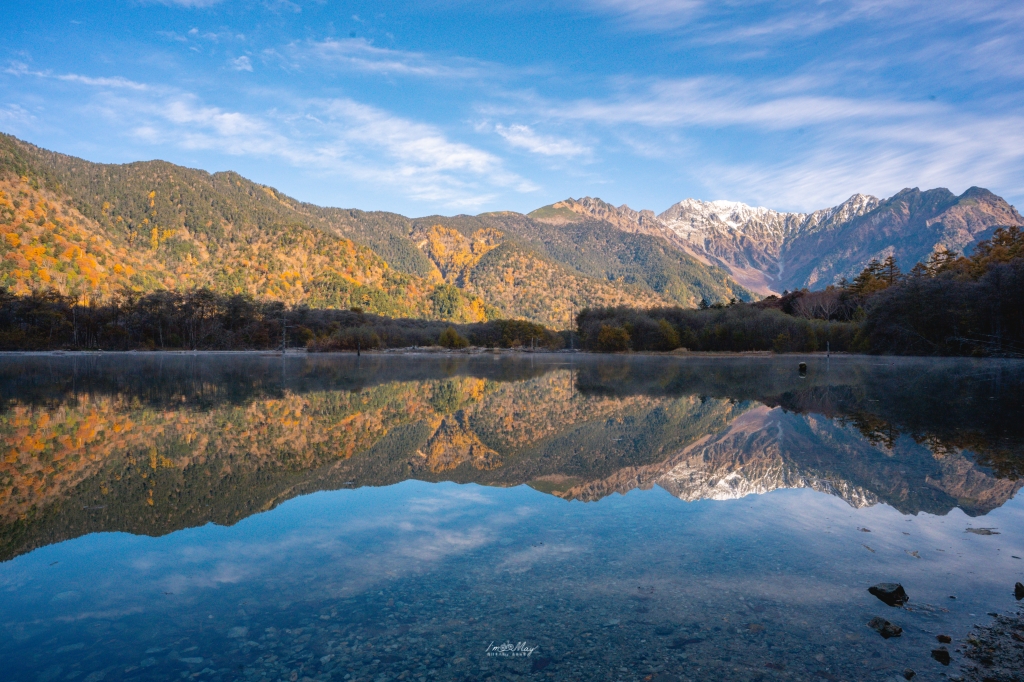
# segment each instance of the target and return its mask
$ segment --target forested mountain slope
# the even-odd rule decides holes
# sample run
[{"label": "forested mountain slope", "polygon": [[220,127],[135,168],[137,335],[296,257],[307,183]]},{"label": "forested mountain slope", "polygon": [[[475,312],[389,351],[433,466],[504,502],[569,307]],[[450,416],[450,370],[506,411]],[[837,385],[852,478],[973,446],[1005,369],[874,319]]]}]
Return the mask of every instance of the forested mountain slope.
[{"label": "forested mountain slope", "polygon": [[379,314],[472,322],[495,317],[524,318],[558,327],[567,326],[572,308],[614,305],[694,305],[703,297],[715,300],[749,296],[721,271],[709,274],[702,264],[679,256],[663,239],[626,234],[611,224],[593,221],[562,233],[518,213],[412,219],[394,213],[328,208],[303,203],[230,172],[212,174],[159,161],[115,165],[94,163],[38,148],[9,136],[0,136],[0,232],[0,285],[18,294],[51,289],[87,300],[104,300],[119,293],[206,287],[223,294],[238,294],[318,307],[360,307]]}]

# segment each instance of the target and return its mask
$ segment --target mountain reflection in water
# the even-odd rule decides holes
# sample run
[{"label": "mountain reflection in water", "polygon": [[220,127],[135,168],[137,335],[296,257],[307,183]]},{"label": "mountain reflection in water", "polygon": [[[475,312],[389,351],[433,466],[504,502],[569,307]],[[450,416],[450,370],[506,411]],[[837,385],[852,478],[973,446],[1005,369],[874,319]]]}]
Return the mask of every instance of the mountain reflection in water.
[{"label": "mountain reflection in water", "polygon": [[[851,618],[843,648],[867,635],[856,630],[860,613],[827,614],[862,592],[847,582],[892,579],[891,573],[868,576],[860,558],[901,548],[897,519],[925,512],[917,526],[944,557],[904,567],[935,600],[947,591],[938,576],[975,574],[975,557],[944,518],[981,517],[1015,499],[1024,473],[1024,364],[1015,361],[855,357],[651,357],[552,355],[383,355],[157,354],[3,355],[0,374],[0,563],[0,591],[26,595],[0,609],[11,642],[37,642],[15,678],[113,679],[201,677],[184,646],[168,644],[133,665],[122,665],[112,645],[88,644],[103,667],[47,663],[44,650],[79,645],[55,624],[92,621],[106,635],[124,617],[159,611],[150,601],[203,588],[219,594],[166,607],[174,626],[151,626],[165,638],[197,638],[196,612],[248,624],[212,630],[219,655],[236,657],[239,668],[207,668],[209,679],[460,679],[535,673],[565,679],[690,679],[696,666],[729,679],[871,678],[891,672],[881,644],[868,639],[852,658],[827,665],[807,652],[830,644]],[[548,582],[501,595],[563,613],[527,619],[542,642],[537,661],[503,671],[459,651],[416,642],[414,623],[458,622],[481,638],[479,612],[522,626],[518,605],[489,610],[501,589],[480,586],[522,575]],[[990,572],[961,586],[976,611],[995,599],[996,569],[1021,554],[1020,537],[1003,530],[991,548]],[[773,530],[772,520],[787,516],[805,525],[845,514],[852,550],[824,537],[812,552],[798,531]],[[803,626],[779,626],[775,650],[759,638],[771,619],[791,619],[772,598],[800,605]],[[650,596],[690,569],[707,578],[706,593]],[[104,570],[153,575],[133,585],[90,589],[102,562]],[[632,581],[629,622],[593,602],[615,598],[620,580]],[[78,570],[63,589],[42,588],[46,558]],[[269,638],[303,646],[318,650],[314,661],[263,653]],[[773,538],[758,560],[729,545],[729,533],[748,545],[756,535]],[[803,553],[836,570],[831,580],[780,557]],[[597,631],[607,653],[573,664],[569,650],[590,650]],[[732,603],[761,594],[740,617],[718,610],[724,593]],[[548,535],[531,539],[512,529],[520,518],[542,523]],[[913,598],[909,606],[933,621],[950,609]],[[502,535],[514,553],[470,560]],[[112,531],[168,539],[157,546],[97,534]],[[177,567],[195,560],[223,563],[206,577]],[[669,611],[689,599],[702,606],[695,622]],[[758,592],[786,571],[791,582],[776,585],[774,598]],[[781,488],[808,488],[797,497],[759,496]],[[453,573],[430,574],[443,561],[466,562]],[[931,631],[905,624],[904,644]],[[322,561],[337,565],[346,578],[325,578]],[[662,570],[661,543],[680,556]],[[324,490],[341,497],[284,502]],[[281,610],[243,605],[273,602],[267,591],[281,598]],[[868,520],[878,526],[871,537],[853,529]],[[587,557],[588,567],[558,568],[575,557]],[[587,597],[573,596],[584,578],[593,582]],[[680,503],[732,501],[716,508]],[[920,667],[925,648],[907,657]],[[808,362],[806,377],[796,371],[800,358]],[[587,621],[590,608],[607,622]],[[389,647],[365,655],[357,647]],[[448,647],[466,646],[454,633]],[[904,549],[912,562],[922,550]]]},{"label": "mountain reflection in water", "polygon": [[1024,422],[1021,418],[1024,365],[1018,362],[871,358],[809,358],[807,377],[801,377],[792,358],[639,358],[576,356],[383,356],[159,355],[5,356],[1,366],[0,558],[5,560],[35,548],[93,532],[118,531],[157,536],[210,522],[226,526],[296,496],[320,490],[390,485],[410,478],[507,487],[523,484],[568,500],[596,501],[610,494],[660,486],[682,500],[732,499],[782,488],[809,488],[841,497],[856,508],[884,502],[902,512],[944,514],[957,506],[972,517],[985,514],[1015,496],[1024,467]]}]

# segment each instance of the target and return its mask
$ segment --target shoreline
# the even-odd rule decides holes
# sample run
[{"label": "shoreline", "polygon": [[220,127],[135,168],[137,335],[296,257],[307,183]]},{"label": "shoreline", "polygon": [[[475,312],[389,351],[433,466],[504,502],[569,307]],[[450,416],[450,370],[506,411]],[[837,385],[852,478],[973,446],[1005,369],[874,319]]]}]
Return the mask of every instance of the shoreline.
[{"label": "shoreline", "polygon": [[[288,348],[285,354],[298,356],[363,355],[573,355],[627,357],[770,357],[795,356],[822,356],[869,357],[869,354],[843,352],[807,351],[780,353],[773,351],[637,351],[616,352],[560,349],[554,350],[546,349],[472,347],[456,349],[427,346],[397,348],[354,350],[310,351],[304,348]],[[154,355],[158,354],[175,355],[210,354],[257,354],[281,356],[281,349],[195,349],[114,350],[94,349],[55,349],[51,350],[0,350],[0,356],[7,355]]]},{"label": "shoreline", "polygon": [[407,347],[388,349],[376,349],[360,351],[344,350],[320,352],[299,348],[290,348],[283,354],[281,350],[257,349],[225,350],[184,350],[180,349],[150,350],[0,350],[0,357],[48,356],[57,357],[137,356],[142,357],[163,355],[168,356],[211,355],[236,356],[242,355],[275,357],[290,356],[297,357],[362,356],[532,356],[536,355],[549,356],[613,357],[628,358],[650,357],[665,358],[776,358],[789,357],[832,358],[908,358],[931,359],[998,360],[1022,361],[1022,358],[953,356],[885,355],[844,352],[808,351],[789,352],[761,351],[644,351],[609,352],[561,349],[556,350],[544,349],[472,347],[459,349],[435,347]]}]

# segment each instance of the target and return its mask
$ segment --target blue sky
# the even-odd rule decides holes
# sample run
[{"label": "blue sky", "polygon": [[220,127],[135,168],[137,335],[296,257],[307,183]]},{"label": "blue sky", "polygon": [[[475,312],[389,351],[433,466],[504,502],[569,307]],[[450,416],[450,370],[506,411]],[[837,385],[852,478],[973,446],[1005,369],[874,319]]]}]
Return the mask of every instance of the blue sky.
[{"label": "blue sky", "polygon": [[69,0],[41,1],[5,7],[5,39],[0,47],[0,129],[44,147],[96,161],[117,163],[156,158],[213,171],[230,169],[296,197],[324,205],[390,210],[412,215],[503,210],[527,211],[566,197],[594,196],[660,212],[682,198],[729,199],[785,210],[811,210],[838,203],[857,191],[886,197],[905,187],[947,187],[957,193],[979,184],[1021,206],[1024,199],[1024,4],[1018,0],[780,0],[657,0],[340,2],[333,0]]}]

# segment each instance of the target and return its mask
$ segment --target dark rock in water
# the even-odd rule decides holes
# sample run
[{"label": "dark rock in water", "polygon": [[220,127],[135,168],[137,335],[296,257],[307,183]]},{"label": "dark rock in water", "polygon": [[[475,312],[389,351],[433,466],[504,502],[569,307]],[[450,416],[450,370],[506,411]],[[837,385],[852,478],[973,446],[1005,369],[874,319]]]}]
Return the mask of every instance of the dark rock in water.
[{"label": "dark rock in water", "polygon": [[549,666],[553,659],[546,657],[540,657],[542,658],[533,659],[531,666],[531,670],[535,672],[543,670]]},{"label": "dark rock in water", "polygon": [[669,648],[676,649],[684,648],[685,646],[702,642],[703,640],[699,638],[686,638],[676,637],[673,641]]},{"label": "dark rock in water", "polygon": [[950,636],[941,634],[936,636],[937,641],[944,644],[948,644],[952,641]]},{"label": "dark rock in water", "polygon": [[946,667],[949,665],[952,660],[948,651],[944,646],[931,651],[931,657]]},{"label": "dark rock in water", "polygon": [[901,628],[880,617],[876,617],[867,623],[868,627],[872,628],[880,634],[886,639],[893,637],[899,637],[903,633]]},{"label": "dark rock in water", "polygon": [[658,636],[668,636],[674,633],[676,629],[675,626],[667,625],[655,627],[654,634]]},{"label": "dark rock in water", "polygon": [[903,676],[906,680],[910,680],[917,675],[914,670],[908,668],[903,671]]},{"label": "dark rock in water", "polygon": [[880,583],[869,588],[868,591],[889,606],[900,607],[909,601],[909,597],[901,584],[895,583]]},{"label": "dark rock in water", "polygon": [[1015,583],[1015,589],[1014,594],[1017,601],[1024,599],[1024,585],[1020,582]]}]

